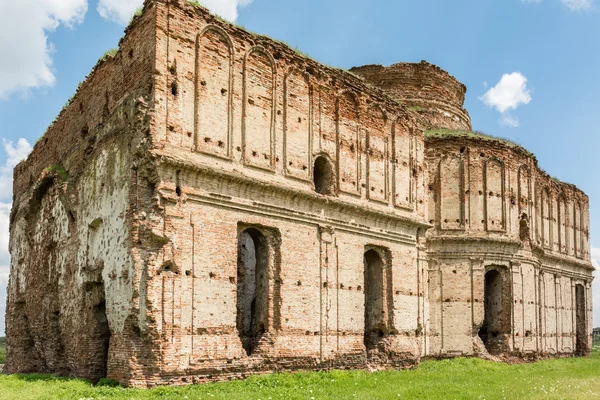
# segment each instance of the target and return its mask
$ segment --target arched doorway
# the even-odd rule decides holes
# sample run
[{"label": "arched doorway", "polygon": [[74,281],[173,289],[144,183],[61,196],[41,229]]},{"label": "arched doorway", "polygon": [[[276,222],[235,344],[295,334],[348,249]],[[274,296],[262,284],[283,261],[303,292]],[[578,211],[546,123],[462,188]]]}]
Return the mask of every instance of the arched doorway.
[{"label": "arched doorway", "polygon": [[376,250],[372,249],[364,253],[364,270],[365,286],[364,290],[365,296],[364,331],[364,343],[367,350],[375,349],[384,336],[385,332],[385,316],[383,268],[384,264],[380,255]]},{"label": "arched doorway", "polygon": [[269,251],[267,238],[258,230],[254,228],[248,228],[240,233],[238,239],[237,295],[237,316],[236,323],[239,336],[247,354],[251,355],[255,349],[262,335],[266,331],[268,318],[268,289]]},{"label": "arched doorway", "polygon": [[508,337],[511,331],[510,316],[510,283],[505,277],[502,269],[491,269],[485,274],[484,291],[484,320],[479,332],[479,336],[482,340],[487,350],[491,354],[499,354],[508,350]]},{"label": "arched doorway", "polygon": [[576,317],[576,354],[580,356],[584,356],[588,353],[587,338],[586,328],[585,305],[585,289],[583,285],[577,284],[575,287],[575,297],[576,305],[575,303]]},{"label": "arched doorway", "polygon": [[316,192],[323,195],[329,195],[334,194],[334,177],[333,168],[331,162],[324,156],[318,156],[314,163],[313,174],[313,180]]}]

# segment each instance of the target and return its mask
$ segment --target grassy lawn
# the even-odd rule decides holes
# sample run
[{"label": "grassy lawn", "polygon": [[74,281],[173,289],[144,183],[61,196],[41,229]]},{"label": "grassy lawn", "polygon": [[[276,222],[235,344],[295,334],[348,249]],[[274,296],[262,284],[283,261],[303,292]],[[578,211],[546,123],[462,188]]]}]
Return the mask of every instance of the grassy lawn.
[{"label": "grassy lawn", "polygon": [[462,358],[450,360],[423,362],[420,367],[414,370],[371,373],[339,371],[316,373],[278,374],[225,383],[183,387],[166,387],[150,390],[125,389],[120,387],[94,386],[82,380],[57,378],[45,375],[0,375],[0,397],[8,399],[208,399],[309,399],[411,399],[415,398],[440,399],[583,399],[600,398],[600,348],[596,348],[591,357],[546,360],[531,364],[510,365],[475,359]]}]

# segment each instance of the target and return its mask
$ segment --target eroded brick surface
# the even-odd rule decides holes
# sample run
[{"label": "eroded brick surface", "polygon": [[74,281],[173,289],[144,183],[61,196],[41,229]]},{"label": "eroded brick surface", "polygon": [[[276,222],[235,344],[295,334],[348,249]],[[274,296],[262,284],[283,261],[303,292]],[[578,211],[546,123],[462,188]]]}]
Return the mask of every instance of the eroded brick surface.
[{"label": "eroded brick surface", "polygon": [[105,375],[131,386],[199,383],[283,370],[338,368],[398,368],[415,365],[422,357],[494,353],[538,356],[548,354],[586,354],[589,350],[591,327],[591,271],[587,196],[572,186],[555,182],[539,169],[534,157],[522,149],[493,140],[468,137],[424,140],[423,130],[444,127],[470,129],[470,119],[463,107],[465,87],[445,72],[427,63],[359,67],[352,74],[325,67],[270,39],[245,32],[184,1],[150,0],[129,28],[116,56],[99,64],[26,161],[15,169],[15,205],[11,218],[11,268],[7,314],[7,368],[9,372],[51,372],[97,380]]}]

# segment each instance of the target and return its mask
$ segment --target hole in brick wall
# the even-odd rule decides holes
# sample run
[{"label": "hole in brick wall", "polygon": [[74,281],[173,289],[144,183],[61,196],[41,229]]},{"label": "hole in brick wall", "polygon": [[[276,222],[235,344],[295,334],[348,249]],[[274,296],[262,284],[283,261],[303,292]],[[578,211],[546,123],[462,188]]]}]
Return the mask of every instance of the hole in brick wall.
[{"label": "hole in brick wall", "polygon": [[227,93],[227,90],[223,88],[221,90],[221,94],[224,95]]},{"label": "hole in brick wall", "polygon": [[171,92],[173,96],[177,96],[179,91],[178,84],[176,80],[173,80],[172,84],[171,82]]},{"label": "hole in brick wall", "polygon": [[323,195],[330,195],[334,193],[334,177],[333,168],[331,162],[327,158],[323,156],[319,156],[315,161],[314,165],[313,174],[313,180],[316,192]]},{"label": "hole in brick wall", "polygon": [[209,275],[210,278],[215,278],[216,276],[217,275],[213,272],[210,272]]},{"label": "hole in brick wall", "polygon": [[297,284],[297,286],[302,286],[302,282],[300,281],[298,281]]},{"label": "hole in brick wall", "polygon": [[128,54],[130,58],[133,58],[134,54],[134,50],[132,49],[130,50],[129,50]]},{"label": "hole in brick wall", "polygon": [[180,171],[176,171],[176,193],[178,197],[181,197],[182,193],[180,179]]},{"label": "hole in brick wall", "polygon": [[185,273],[186,276],[191,276],[192,274],[190,270],[186,270]]},{"label": "hole in brick wall", "polygon": [[175,61],[174,63],[170,65],[169,70],[169,71],[172,75],[176,74],[177,70],[176,63]]},{"label": "hole in brick wall", "polygon": [[460,153],[464,153],[466,149],[465,147],[461,147],[460,149]]}]

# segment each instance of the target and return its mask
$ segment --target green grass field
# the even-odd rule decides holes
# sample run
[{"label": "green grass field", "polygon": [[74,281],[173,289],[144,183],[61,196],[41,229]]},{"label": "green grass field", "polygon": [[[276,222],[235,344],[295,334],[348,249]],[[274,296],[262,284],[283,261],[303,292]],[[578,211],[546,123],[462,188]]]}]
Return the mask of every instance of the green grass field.
[{"label": "green grass field", "polygon": [[477,399],[587,399],[600,398],[600,343],[590,358],[571,358],[546,360],[535,363],[512,365],[475,359],[462,358],[438,361],[425,361],[415,370],[379,372],[375,373],[338,371],[314,373],[280,374],[256,377],[241,381],[185,387],[164,387],[151,390],[125,389],[120,387],[96,386],[82,380],[58,378],[46,375],[0,375],[0,398],[5,399],[224,399],[232,400],[245,399],[308,399]]}]

